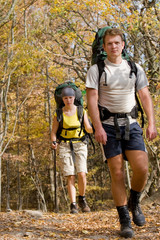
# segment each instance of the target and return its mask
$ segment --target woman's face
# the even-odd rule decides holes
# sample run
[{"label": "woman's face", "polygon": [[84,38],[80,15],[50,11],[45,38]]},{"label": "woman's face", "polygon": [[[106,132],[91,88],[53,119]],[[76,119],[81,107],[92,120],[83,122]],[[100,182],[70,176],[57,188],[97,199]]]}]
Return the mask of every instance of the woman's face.
[{"label": "woman's face", "polygon": [[75,97],[73,96],[64,96],[62,99],[65,105],[66,106],[70,106],[74,104]]}]

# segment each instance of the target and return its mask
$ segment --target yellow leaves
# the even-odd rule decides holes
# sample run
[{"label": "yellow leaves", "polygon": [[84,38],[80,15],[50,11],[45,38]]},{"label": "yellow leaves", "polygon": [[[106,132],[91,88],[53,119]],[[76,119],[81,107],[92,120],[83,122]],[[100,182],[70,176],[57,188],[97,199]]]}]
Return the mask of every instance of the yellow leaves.
[{"label": "yellow leaves", "polygon": [[82,233],[87,234],[90,232],[86,230],[82,230]]},{"label": "yellow leaves", "polygon": [[55,2],[54,0],[54,5],[51,9],[50,12],[53,14],[57,14],[55,15],[59,14],[63,14],[61,13],[65,14],[70,11],[74,4],[74,1],[72,0],[68,0],[62,1],[56,0]]},{"label": "yellow leaves", "polygon": [[[37,220],[30,217],[22,212],[14,212],[14,210],[11,214],[5,213],[0,213],[1,221],[3,226],[0,231],[1,238],[8,239],[17,239],[18,235],[22,238],[33,239],[60,239],[64,239],[68,240],[75,239],[82,239],[87,240],[91,239],[102,240],[113,239],[111,240],[120,239],[118,232],[120,227],[117,212],[115,208],[112,209],[108,208],[107,211],[101,211],[93,212],[86,214],[81,214],[81,213],[74,215],[63,213],[45,213],[42,219]],[[143,211],[145,215],[146,219],[146,226],[139,228],[133,225],[135,233],[135,239],[151,239],[155,240],[159,239],[159,229],[160,225],[159,220],[159,215],[160,207],[158,203],[156,207],[148,209],[147,206],[143,205]]]},{"label": "yellow leaves", "polygon": [[[60,67],[55,65],[51,65],[49,68],[49,73],[50,71],[51,76],[58,80],[64,81],[62,80],[65,78],[66,74],[63,68]],[[57,82],[61,83],[59,81]]]},{"label": "yellow leaves", "polygon": [[90,13],[91,12],[102,12],[107,8],[110,6],[109,1],[97,1],[89,0],[81,1],[83,0],[77,1],[69,0],[61,1],[57,1],[54,1],[54,5],[51,7],[50,12],[51,14],[64,16],[68,18],[69,20],[72,16],[73,14],[74,18],[76,15],[79,16],[78,12],[79,13],[85,13],[88,9]]},{"label": "yellow leaves", "polygon": [[160,83],[158,83],[156,88],[157,90],[160,89]]},{"label": "yellow leaves", "polygon": [[20,75],[24,73],[24,74],[28,74],[34,71],[36,71],[39,69],[36,67],[40,66],[38,64],[40,60],[44,58],[43,52],[41,51],[37,51],[33,46],[26,43],[25,40],[22,39],[22,41],[18,43],[13,45],[12,48],[10,48],[14,53],[12,60],[9,65],[13,69],[16,65],[17,67],[16,73],[17,75],[21,74]]},{"label": "yellow leaves", "polygon": [[64,239],[66,238],[66,234],[61,234],[63,233],[59,234],[58,234],[54,232],[48,234],[50,238],[54,238],[55,239],[59,238]]},{"label": "yellow leaves", "polygon": [[51,232],[50,234],[49,232],[49,237],[56,237],[56,233],[55,232]]},{"label": "yellow leaves", "polygon": [[99,167],[98,166],[93,168],[88,172],[87,177],[88,178],[92,177],[99,169]]},{"label": "yellow leaves", "polygon": [[23,223],[21,222],[15,222],[13,223],[14,227],[18,227]]}]

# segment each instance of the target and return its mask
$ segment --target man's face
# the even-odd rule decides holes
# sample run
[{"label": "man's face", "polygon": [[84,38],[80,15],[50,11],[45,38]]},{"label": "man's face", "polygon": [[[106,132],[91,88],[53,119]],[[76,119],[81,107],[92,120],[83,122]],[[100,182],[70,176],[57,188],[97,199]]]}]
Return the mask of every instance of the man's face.
[{"label": "man's face", "polygon": [[103,47],[107,54],[107,56],[109,60],[121,56],[122,51],[124,47],[124,41],[122,41],[121,37],[119,35],[113,36],[107,35],[105,38],[105,44],[103,44]]}]

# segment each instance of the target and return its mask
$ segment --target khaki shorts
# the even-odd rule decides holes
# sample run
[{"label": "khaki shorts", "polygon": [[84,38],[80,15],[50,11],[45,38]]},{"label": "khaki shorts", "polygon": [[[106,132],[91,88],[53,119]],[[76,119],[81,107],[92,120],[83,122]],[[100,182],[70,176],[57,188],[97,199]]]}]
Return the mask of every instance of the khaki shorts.
[{"label": "khaki shorts", "polygon": [[70,143],[68,142],[61,142],[59,146],[59,155],[61,168],[64,176],[75,175],[76,173],[83,172],[87,173],[87,152],[88,154],[87,148],[87,144],[86,144],[82,142],[77,142],[73,143],[74,152],[75,156],[75,161],[74,163],[70,147]]}]

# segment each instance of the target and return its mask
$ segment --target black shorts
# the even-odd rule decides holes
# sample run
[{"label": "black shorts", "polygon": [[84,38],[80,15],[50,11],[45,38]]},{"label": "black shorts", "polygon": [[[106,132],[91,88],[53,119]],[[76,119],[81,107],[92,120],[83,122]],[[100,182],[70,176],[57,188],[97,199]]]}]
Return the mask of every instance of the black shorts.
[{"label": "black shorts", "polygon": [[139,150],[147,152],[143,138],[143,132],[141,128],[137,122],[130,124],[130,138],[129,140],[125,140],[125,126],[122,126],[120,127],[121,139],[119,140],[116,139],[116,132],[115,127],[111,125],[103,124],[103,128],[104,128],[107,134],[107,141],[106,145],[103,146],[105,155],[107,159],[118,155],[121,154],[123,154],[124,155],[124,159],[127,160],[125,156],[125,152],[127,150]]}]

